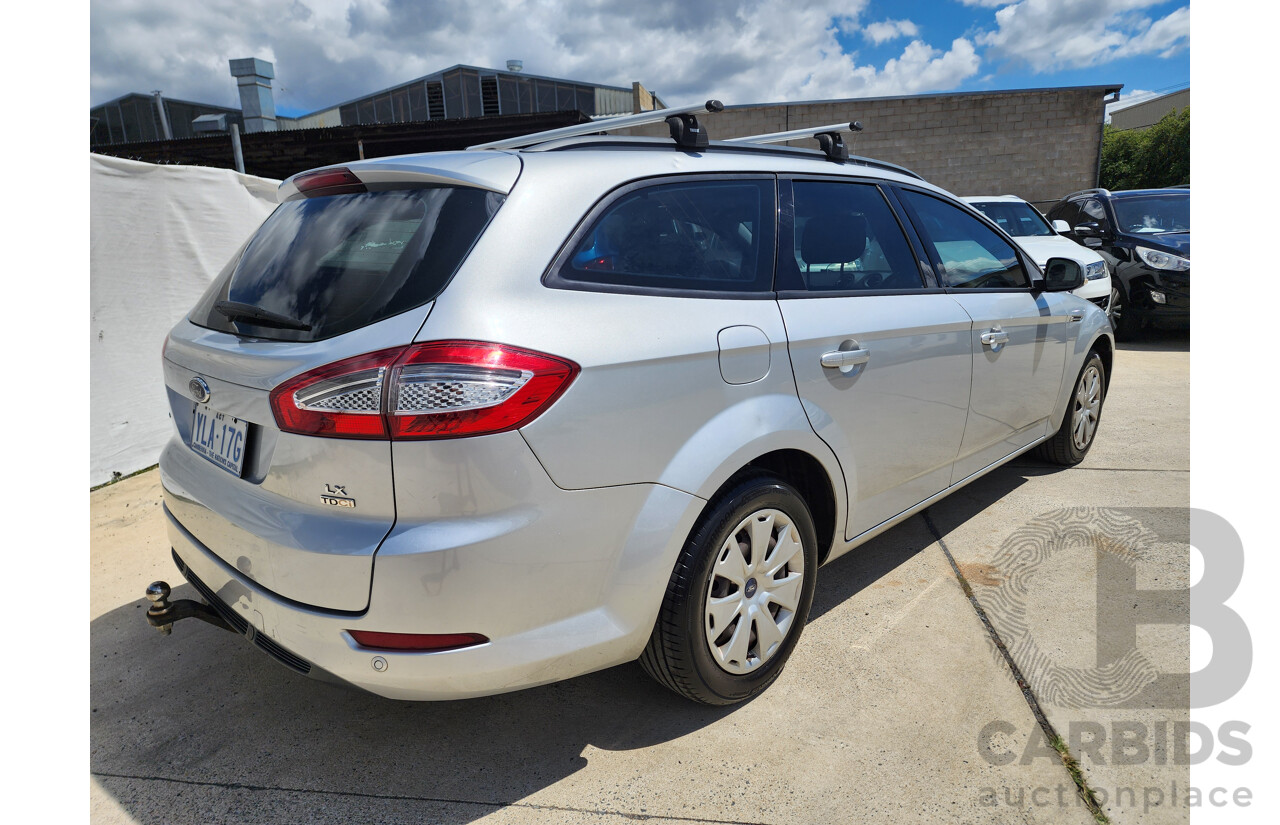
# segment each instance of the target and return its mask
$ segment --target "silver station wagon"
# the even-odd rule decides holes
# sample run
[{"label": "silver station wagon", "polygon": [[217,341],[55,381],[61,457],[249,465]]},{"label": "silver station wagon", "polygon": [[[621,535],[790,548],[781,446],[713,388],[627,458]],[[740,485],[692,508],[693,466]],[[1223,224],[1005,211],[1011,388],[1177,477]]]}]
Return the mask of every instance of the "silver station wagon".
[{"label": "silver station wagon", "polygon": [[[637,659],[659,683],[697,702],[728,705],[760,693],[777,677],[802,633],[821,566],[1028,449],[1059,465],[1080,462],[1096,433],[1113,357],[1113,333],[1101,309],[1069,293],[1084,281],[1078,263],[1051,258],[1043,271],[989,219],[904,168],[847,154],[844,125],[712,142],[696,119],[701,107],[633,116],[449,152],[376,159],[299,174],[280,184],[280,204],[165,341],[163,367],[175,431],[159,462],[174,562],[203,599],[171,601],[167,583],[152,584],[149,621],[166,633],[179,618],[198,618],[238,632],[285,667],[397,699],[442,700],[499,693],[560,680]],[[600,130],[667,120],[671,139],[607,136]],[[778,145],[816,137],[817,149]]]}]

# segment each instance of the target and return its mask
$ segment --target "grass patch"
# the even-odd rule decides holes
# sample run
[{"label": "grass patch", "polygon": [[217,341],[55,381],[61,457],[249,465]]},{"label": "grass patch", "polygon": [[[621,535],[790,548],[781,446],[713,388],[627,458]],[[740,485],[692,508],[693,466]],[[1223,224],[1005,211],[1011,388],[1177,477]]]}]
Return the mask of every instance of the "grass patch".
[{"label": "grass patch", "polygon": [[1055,734],[1050,744],[1057,752],[1077,787],[1078,791],[1096,822],[1100,825],[1110,825],[1110,821],[1106,814],[1102,811],[1094,793],[1088,785],[1078,762],[1071,754],[1066,743],[1060,736]]}]

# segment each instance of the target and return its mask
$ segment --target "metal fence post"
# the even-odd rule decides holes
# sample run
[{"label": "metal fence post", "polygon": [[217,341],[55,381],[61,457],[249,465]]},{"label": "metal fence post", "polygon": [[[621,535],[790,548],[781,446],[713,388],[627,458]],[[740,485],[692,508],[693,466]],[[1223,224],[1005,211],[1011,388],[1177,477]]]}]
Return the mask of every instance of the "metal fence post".
[{"label": "metal fence post", "polygon": [[230,127],[232,146],[235,168],[239,173],[244,174],[245,170],[240,135],[239,125],[233,122]]}]

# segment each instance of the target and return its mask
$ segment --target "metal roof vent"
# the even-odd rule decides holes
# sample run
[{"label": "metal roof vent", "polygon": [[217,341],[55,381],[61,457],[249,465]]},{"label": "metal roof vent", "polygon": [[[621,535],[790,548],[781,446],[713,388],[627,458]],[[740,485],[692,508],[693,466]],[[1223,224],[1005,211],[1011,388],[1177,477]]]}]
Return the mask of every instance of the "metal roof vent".
[{"label": "metal roof vent", "polygon": [[506,61],[506,67],[509,72],[521,72],[523,69],[523,61],[520,59],[511,59]]}]

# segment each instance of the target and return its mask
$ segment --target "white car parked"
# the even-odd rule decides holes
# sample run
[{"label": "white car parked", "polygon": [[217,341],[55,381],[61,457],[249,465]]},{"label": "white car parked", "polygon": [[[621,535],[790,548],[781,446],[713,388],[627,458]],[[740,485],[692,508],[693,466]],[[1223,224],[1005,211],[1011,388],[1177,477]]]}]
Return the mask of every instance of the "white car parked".
[{"label": "white car parked", "polygon": [[1062,257],[1074,260],[1085,269],[1086,281],[1074,294],[1097,305],[1110,315],[1111,280],[1105,261],[1100,254],[1060,234],[1036,208],[1026,201],[1014,195],[973,196],[961,198],[989,218],[1014,239],[1035,261],[1043,269],[1050,257]]}]

